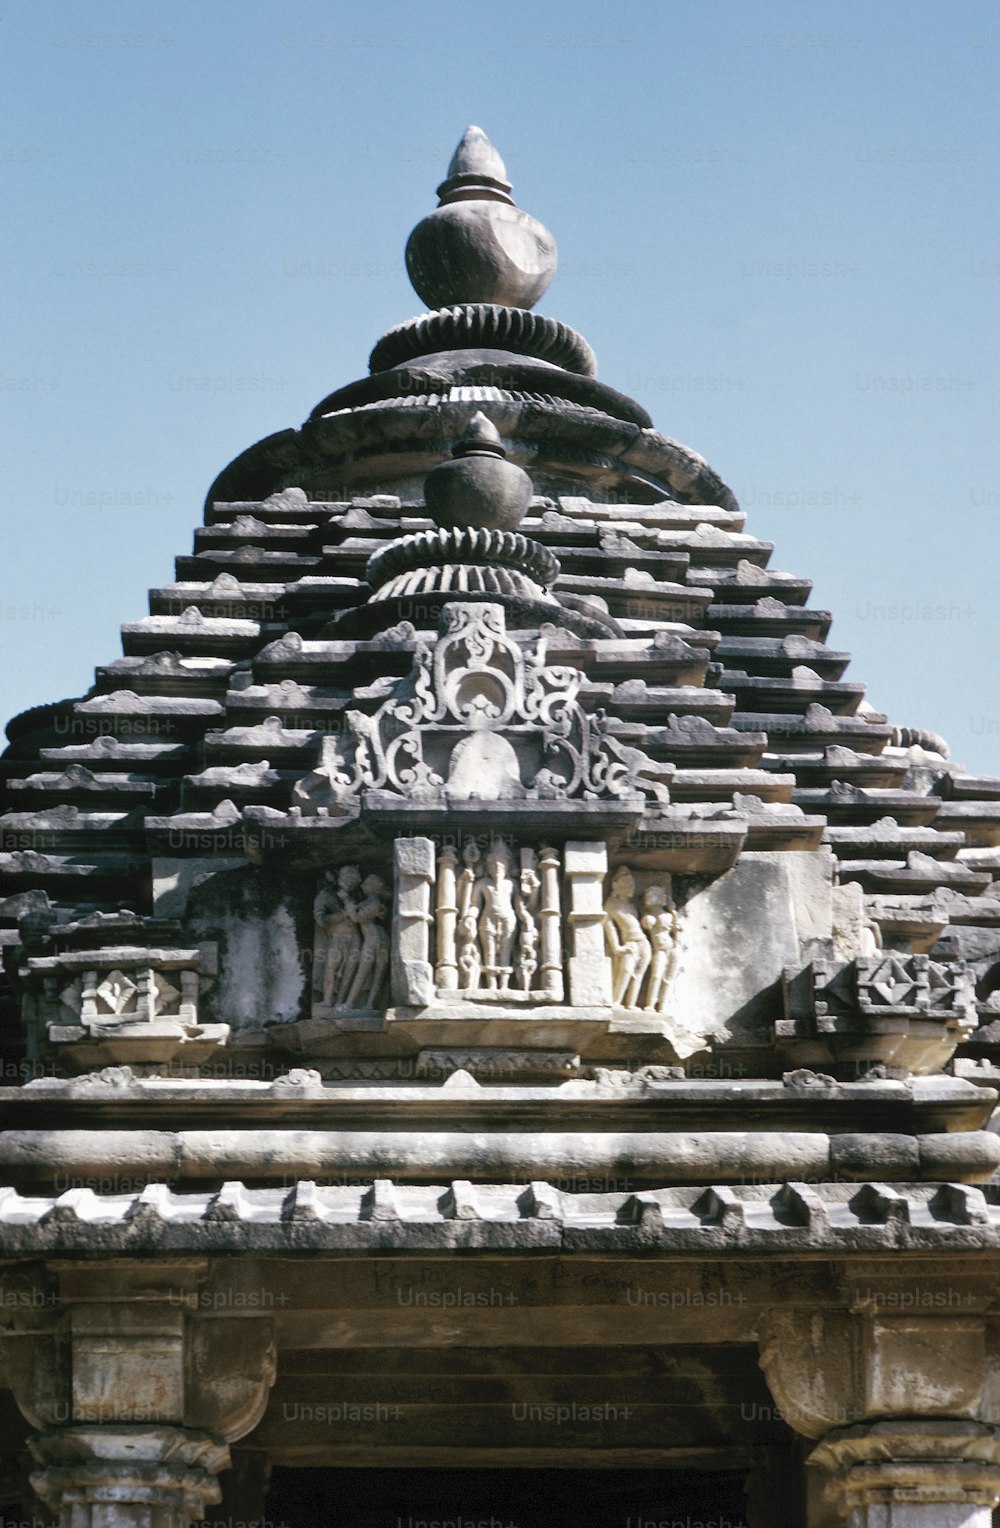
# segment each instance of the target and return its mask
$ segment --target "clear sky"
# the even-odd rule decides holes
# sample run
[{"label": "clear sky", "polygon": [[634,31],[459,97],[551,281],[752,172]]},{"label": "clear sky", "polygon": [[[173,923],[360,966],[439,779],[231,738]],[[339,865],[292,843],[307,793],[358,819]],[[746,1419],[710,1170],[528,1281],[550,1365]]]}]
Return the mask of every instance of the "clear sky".
[{"label": "clear sky", "polygon": [[850,672],[895,722],[942,731],[968,768],[1000,774],[998,388],[1000,7],[992,0],[766,3],[762,0],[575,0],[368,1],[367,5],[288,0],[10,0],[0,19],[3,347],[0,356],[4,514],[0,554],[0,717],[89,687],[94,666],[120,655],[118,624],[146,614],[145,589],[171,579],[173,556],[187,552],[211,478],[254,439],[300,421],[331,388],[364,375],[373,341],[422,307],[406,280],[401,253],[467,123],[480,123],[504,154],[519,204],[548,224],[560,245],[561,269],[539,309],[580,329],[598,353],[600,378],[645,403],[660,429],[702,453],[742,498],[753,533],[777,542],[772,566],[814,578],[813,604],[835,611],[831,645],[855,653]]}]

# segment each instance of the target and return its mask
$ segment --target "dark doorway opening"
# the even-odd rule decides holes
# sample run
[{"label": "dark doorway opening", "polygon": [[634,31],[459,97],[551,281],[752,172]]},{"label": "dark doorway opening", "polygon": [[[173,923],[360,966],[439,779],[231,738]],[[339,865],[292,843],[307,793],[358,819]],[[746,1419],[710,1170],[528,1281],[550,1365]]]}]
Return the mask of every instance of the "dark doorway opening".
[{"label": "dark doorway opening", "polygon": [[300,1469],[274,1467],[263,1528],[746,1528],[745,1473],[654,1470],[524,1469]]}]

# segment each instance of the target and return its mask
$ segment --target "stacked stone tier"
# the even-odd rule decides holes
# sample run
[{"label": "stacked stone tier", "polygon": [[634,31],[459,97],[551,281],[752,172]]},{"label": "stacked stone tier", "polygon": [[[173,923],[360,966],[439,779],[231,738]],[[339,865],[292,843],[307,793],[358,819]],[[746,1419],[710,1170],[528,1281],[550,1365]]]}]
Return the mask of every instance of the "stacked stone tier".
[{"label": "stacked stone tier", "polygon": [[[553,594],[605,620],[608,636],[583,638],[550,622],[546,661],[573,665],[584,674],[583,704],[606,715],[611,735],[673,769],[671,817],[715,825],[720,839],[738,826],[732,849],[801,851],[826,844],[837,859],[841,884],[857,884],[890,949],[978,953],[967,931],[1000,927],[1000,781],[971,775],[933,750],[913,745],[864,702],[864,686],[844,676],[850,656],[826,645],[830,616],[809,606],[810,581],[769,569],[772,546],[747,534],[738,508],[674,502],[611,504],[567,495],[535,499],[521,529],[560,562]],[[365,638],[348,635],[350,613],[369,600],[368,561],[400,537],[433,529],[421,503],[386,494],[323,502],[291,489],[257,502],[211,503],[191,556],[178,558],[176,580],[150,592],[150,616],[122,626],[124,656],[99,667],[89,696],[37,709],[14,721],[3,771],[7,808],[0,820],[0,863],[10,896],[0,909],[8,944],[27,905],[51,904],[57,920],[113,911],[124,901],[142,915],[152,912],[147,859],[173,836],[215,854],[243,855],[247,823],[287,816],[297,782],[318,764],[323,738],[351,708],[374,711],[381,684],[407,674],[419,643],[434,636],[418,624]],[[538,638],[527,630],[513,634],[523,644]]]}]

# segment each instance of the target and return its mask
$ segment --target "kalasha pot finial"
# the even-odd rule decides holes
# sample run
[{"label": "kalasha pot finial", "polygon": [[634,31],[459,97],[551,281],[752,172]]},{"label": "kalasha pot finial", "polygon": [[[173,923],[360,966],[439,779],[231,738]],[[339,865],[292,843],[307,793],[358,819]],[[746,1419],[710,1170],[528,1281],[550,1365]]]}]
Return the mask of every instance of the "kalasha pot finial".
[{"label": "kalasha pot finial", "polygon": [[410,280],[421,299],[434,309],[480,302],[530,310],[547,288],[557,267],[556,243],[546,227],[514,204],[503,160],[480,127],[468,127],[453,156],[447,176],[438,189],[439,206],[414,228],[406,246],[406,262]]},{"label": "kalasha pot finial", "polygon": [[500,435],[493,423],[480,411],[475,414],[452,450],[452,459],[441,463],[430,472],[425,481],[425,499],[428,514],[439,527],[481,527],[512,531],[518,526],[529,508],[533,490],[531,479],[522,469],[507,461]]}]

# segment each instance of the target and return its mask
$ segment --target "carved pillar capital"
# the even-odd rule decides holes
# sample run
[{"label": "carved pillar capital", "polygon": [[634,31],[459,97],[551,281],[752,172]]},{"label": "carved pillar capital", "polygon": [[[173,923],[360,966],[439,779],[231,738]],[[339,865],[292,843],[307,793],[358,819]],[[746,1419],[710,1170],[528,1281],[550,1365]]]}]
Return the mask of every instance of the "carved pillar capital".
[{"label": "carved pillar capital", "polygon": [[826,1498],[837,1505],[848,1528],[970,1528],[990,1528],[992,1509],[1000,1503],[1000,1429],[976,1421],[894,1419],[836,1429],[812,1452],[809,1462],[828,1471]]},{"label": "carved pillar capital", "polygon": [[55,1429],[190,1429],[230,1442],[246,1436],[262,1417],[277,1367],[273,1323],[269,1315],[201,1312],[197,1290],[208,1269],[206,1263],[164,1262],[153,1268],[124,1260],[120,1263],[54,1264],[59,1291],[40,1314],[31,1312],[2,1335],[3,1376],[28,1421],[44,1435]]},{"label": "carved pillar capital", "polygon": [[[951,1310],[932,1304],[938,1291],[928,1285],[913,1292],[913,1302],[889,1309],[875,1303],[851,1310],[791,1310],[770,1312],[759,1325],[760,1361],[775,1399],[789,1424],[806,1437],[821,1438],[831,1429],[891,1416],[990,1418],[997,1416],[996,1382],[987,1358],[990,1315],[974,1308]],[[923,1313],[916,1299],[923,1295],[930,1313]]]},{"label": "carved pillar capital", "polygon": [[221,1499],[217,1476],[229,1463],[229,1450],[208,1434],[176,1427],[131,1425],[113,1427],[84,1425],[44,1432],[30,1440],[30,1450],[39,1467],[30,1480],[38,1496],[58,1513],[61,1526],[76,1528],[187,1528],[187,1523],[204,1518],[206,1508]]},{"label": "carved pillar capital", "polygon": [[825,1498],[837,1507],[847,1528],[990,1528],[992,1508],[1000,1502],[1000,1429],[992,1425],[996,1410],[989,1352],[996,1348],[983,1291],[950,1285],[927,1275],[920,1284],[899,1275],[852,1293],[850,1309],[773,1311],[760,1323],[761,1363],[775,1399],[789,1424],[805,1436],[821,1440],[807,1462],[826,1477]]}]

